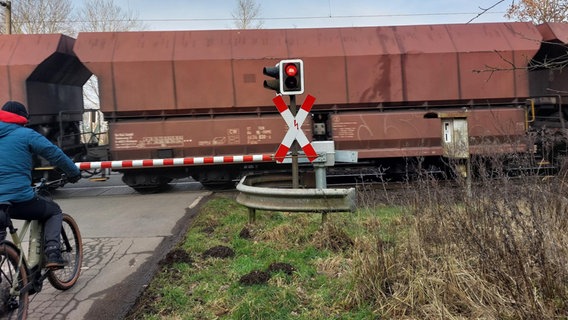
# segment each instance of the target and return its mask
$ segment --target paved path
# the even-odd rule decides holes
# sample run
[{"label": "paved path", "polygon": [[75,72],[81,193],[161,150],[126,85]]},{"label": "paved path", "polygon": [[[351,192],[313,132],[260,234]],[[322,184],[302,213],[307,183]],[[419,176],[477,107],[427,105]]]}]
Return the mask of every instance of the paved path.
[{"label": "paved path", "polygon": [[157,268],[157,264],[165,255],[182,237],[200,201],[211,193],[201,190],[200,184],[192,183],[177,186],[169,192],[161,194],[143,195],[137,194],[129,188],[121,186],[106,186],[82,182],[81,187],[65,188],[55,194],[56,201],[60,204],[64,211],[69,213],[77,220],[83,237],[84,257],[82,274],[75,286],[69,290],[64,292],[56,290],[46,280],[43,292],[30,297],[30,319],[64,319],[69,320],[122,319],[150,279]]}]

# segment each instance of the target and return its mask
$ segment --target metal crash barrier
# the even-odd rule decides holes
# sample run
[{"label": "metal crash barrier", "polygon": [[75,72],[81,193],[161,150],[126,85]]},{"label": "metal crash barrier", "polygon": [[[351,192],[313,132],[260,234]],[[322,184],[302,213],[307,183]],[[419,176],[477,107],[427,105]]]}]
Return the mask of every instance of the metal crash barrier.
[{"label": "metal crash barrier", "polygon": [[257,176],[247,176],[243,177],[237,186],[237,190],[240,192],[237,197],[237,202],[249,208],[249,222],[253,223],[256,219],[256,210],[304,212],[308,212],[321,213],[324,221],[328,212],[354,212],[356,208],[356,193],[355,188],[341,189],[294,189],[281,187],[266,187],[261,185],[291,185],[292,180],[292,176],[281,176],[259,175]]}]

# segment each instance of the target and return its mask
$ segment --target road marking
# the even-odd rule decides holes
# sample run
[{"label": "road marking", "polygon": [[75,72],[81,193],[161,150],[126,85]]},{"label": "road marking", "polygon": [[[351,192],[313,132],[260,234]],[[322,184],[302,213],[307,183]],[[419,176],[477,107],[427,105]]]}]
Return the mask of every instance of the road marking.
[{"label": "road marking", "polygon": [[204,198],[204,196],[200,196],[196,198],[188,207],[188,209],[192,209],[198,205],[200,201]]}]

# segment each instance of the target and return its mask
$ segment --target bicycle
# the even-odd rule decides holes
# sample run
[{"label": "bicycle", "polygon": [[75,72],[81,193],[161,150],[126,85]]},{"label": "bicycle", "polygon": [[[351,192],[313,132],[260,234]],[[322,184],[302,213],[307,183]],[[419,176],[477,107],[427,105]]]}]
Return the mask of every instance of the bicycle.
[{"label": "bicycle", "polygon": [[[4,216],[4,226],[0,226],[0,286],[0,318],[16,319],[27,319],[29,296],[41,292],[46,277],[54,288],[61,290],[66,290],[74,286],[80,275],[83,254],[82,241],[78,226],[74,219],[69,215],[64,213],[60,239],[62,255],[69,262],[65,267],[57,269],[44,268],[45,255],[43,253],[43,224],[36,220],[25,220],[19,232],[13,225],[9,213],[11,203],[0,203],[0,222]],[[48,182],[44,178],[35,186],[36,194],[44,196],[49,195],[49,190],[65,184],[65,176],[60,179]],[[27,257],[22,246],[22,240],[29,236]],[[6,227],[9,231],[12,241],[6,239]]]}]

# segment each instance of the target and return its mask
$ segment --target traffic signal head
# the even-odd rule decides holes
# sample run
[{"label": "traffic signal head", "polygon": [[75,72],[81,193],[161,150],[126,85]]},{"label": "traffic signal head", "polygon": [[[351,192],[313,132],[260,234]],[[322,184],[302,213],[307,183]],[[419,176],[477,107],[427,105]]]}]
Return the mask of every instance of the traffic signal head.
[{"label": "traffic signal head", "polygon": [[275,79],[264,80],[263,84],[264,88],[273,90],[283,95],[292,95],[303,94],[304,88],[303,61],[299,59],[292,59],[288,60],[282,60],[273,67],[263,67],[263,74]]},{"label": "traffic signal head", "polygon": [[281,89],[280,80],[279,81],[280,76],[280,72],[279,71],[280,67],[280,63],[272,67],[264,67],[263,70],[263,74],[268,76],[274,78],[273,80],[264,80],[263,84],[264,88],[270,89],[275,91],[279,93]]},{"label": "traffic signal head", "polygon": [[304,89],[303,61],[299,59],[293,59],[291,60],[284,60],[280,61],[279,66],[280,92],[283,95],[293,95],[302,94],[304,91]]}]

